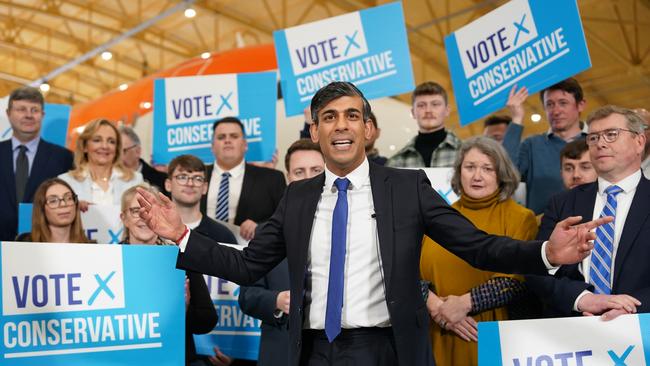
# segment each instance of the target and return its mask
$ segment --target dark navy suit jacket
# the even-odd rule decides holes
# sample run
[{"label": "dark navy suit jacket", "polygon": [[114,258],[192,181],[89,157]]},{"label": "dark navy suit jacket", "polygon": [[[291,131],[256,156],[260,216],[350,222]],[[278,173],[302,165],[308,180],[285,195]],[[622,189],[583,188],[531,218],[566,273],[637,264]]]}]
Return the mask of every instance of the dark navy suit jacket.
[{"label": "dark navy suit jacket", "polygon": [[[0,240],[14,240],[17,234],[18,216],[18,203],[16,199],[16,193],[13,156],[11,139],[0,143]],[[35,191],[44,180],[57,176],[70,170],[73,162],[73,156],[70,151],[60,146],[47,142],[41,138],[33,162],[22,202],[27,203],[32,202]]]},{"label": "dark navy suit jacket", "polygon": [[[627,216],[615,257],[612,294],[628,294],[641,301],[642,305],[637,309],[639,313],[650,311],[650,183],[642,174]],[[533,276],[526,276],[529,285],[547,305],[546,316],[561,316],[576,315],[573,311],[574,302],[578,295],[585,290],[593,291],[593,287],[585,281],[578,268],[578,264],[561,266],[554,277],[546,276],[541,277]],[[570,216],[583,216],[583,223],[592,219],[598,185],[594,182],[580,186],[552,197],[545,211],[538,236],[540,240],[548,239],[556,223]]]}]

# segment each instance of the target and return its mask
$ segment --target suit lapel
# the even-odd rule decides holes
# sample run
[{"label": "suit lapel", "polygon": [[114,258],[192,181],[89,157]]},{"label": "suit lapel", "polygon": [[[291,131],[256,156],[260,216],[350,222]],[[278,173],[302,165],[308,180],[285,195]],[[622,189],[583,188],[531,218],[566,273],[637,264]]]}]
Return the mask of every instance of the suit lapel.
[{"label": "suit lapel", "polygon": [[640,231],[650,212],[648,209],[650,202],[650,182],[642,175],[641,179],[638,185],[625,221],[625,225],[623,229],[621,237],[618,244],[615,261],[613,283],[615,288],[617,279],[624,265],[624,262]]},{"label": "suit lapel", "polygon": [[25,191],[24,200],[22,201],[31,201],[38,184],[46,179],[44,175],[46,173],[51,154],[51,150],[49,144],[42,139],[39,142],[30,173]]},{"label": "suit lapel", "polygon": [[389,292],[390,282],[392,272],[394,243],[393,240],[393,220],[392,189],[389,177],[385,173],[386,169],[370,162],[370,178],[375,215],[381,256],[381,262],[384,274],[384,281],[387,293]]},{"label": "suit lapel", "polygon": [[587,222],[592,220],[596,197],[598,184],[597,183],[593,183],[588,185],[577,188],[576,197],[575,210],[571,215],[577,215],[582,216],[582,222]]},{"label": "suit lapel", "polygon": [[241,221],[239,219],[244,213],[245,208],[241,203],[248,199],[249,201],[252,195],[254,195],[253,188],[253,183],[255,179],[252,175],[255,173],[251,170],[248,164],[245,164],[245,169],[242,183],[242,187],[234,219],[236,223]]},{"label": "suit lapel", "polygon": [[[206,194],[202,196],[200,203],[200,208],[201,212],[211,217],[213,217],[207,213],[207,198],[208,194],[206,192]],[[208,192],[211,182],[212,184],[211,179],[214,166],[215,165],[211,164],[206,166],[206,177],[208,184]]]},{"label": "suit lapel", "polygon": [[17,206],[15,191],[16,191],[15,184],[15,177],[13,169],[14,165],[13,160],[13,156],[11,140],[7,140],[4,142],[0,143],[0,170],[1,174],[4,179],[3,189],[6,189],[8,193],[7,196],[12,198],[9,203],[15,207]]}]

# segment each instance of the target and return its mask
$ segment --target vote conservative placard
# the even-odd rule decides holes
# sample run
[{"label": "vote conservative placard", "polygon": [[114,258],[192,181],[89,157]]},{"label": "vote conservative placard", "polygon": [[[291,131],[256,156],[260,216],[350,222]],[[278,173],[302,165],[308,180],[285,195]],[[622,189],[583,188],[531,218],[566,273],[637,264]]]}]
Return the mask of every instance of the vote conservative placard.
[{"label": "vote conservative placard", "polygon": [[603,321],[599,316],[492,322],[482,322],[478,324],[479,336],[478,347],[479,365],[500,366],[601,366],[605,365],[620,366],[647,366],[650,359],[650,314],[622,315],[611,321]]},{"label": "vote conservative placard", "polygon": [[466,125],[500,109],[505,107],[509,92],[514,84],[527,87],[531,94],[591,67],[591,63],[577,5],[575,0],[512,0],[473,22],[461,28],[445,38],[445,44],[454,92],[462,126]]},{"label": "vote conservative placard", "polygon": [[184,273],[175,269],[178,248],[167,246],[34,243],[1,242],[0,249],[2,301],[0,363],[6,366],[64,365],[68,366],[148,364],[161,365],[183,365],[185,338]]},{"label": "vote conservative placard", "polygon": [[280,72],[282,93],[287,116],[299,115],[310,102],[315,92],[332,81],[348,81],[354,83],[368,99],[390,96],[411,91],[414,87],[409,49],[401,3],[392,3],[274,32],[274,43]]},{"label": "vote conservative placard", "polygon": [[154,80],[154,102],[153,161],[158,164],[167,164],[175,157],[182,154],[193,154],[206,163],[213,163],[214,157],[211,148],[213,123],[217,120],[226,117],[237,117],[243,122],[248,146],[246,161],[271,161],[275,149],[277,85],[276,72],[255,73],[228,74],[165,78]]}]

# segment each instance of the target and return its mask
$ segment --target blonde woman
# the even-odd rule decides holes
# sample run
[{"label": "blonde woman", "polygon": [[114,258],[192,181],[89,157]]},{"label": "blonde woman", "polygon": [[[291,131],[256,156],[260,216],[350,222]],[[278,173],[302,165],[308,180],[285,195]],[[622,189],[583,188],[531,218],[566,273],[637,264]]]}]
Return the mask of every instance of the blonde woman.
[{"label": "blonde woman", "polygon": [[66,182],[58,178],[52,178],[43,182],[36,191],[34,196],[32,216],[32,231],[28,233],[24,233],[18,236],[17,241],[47,242],[66,243],[88,243],[90,242],[86,236],[82,227],[79,206],[76,194]]},{"label": "blonde woman", "polygon": [[122,193],[129,188],[143,182],[142,174],[123,167],[121,160],[122,146],[120,133],[112,122],[104,119],[97,119],[89,123],[77,140],[74,156],[74,169],[58,177],[69,183],[78,196],[81,210],[85,212],[90,204],[98,204],[119,205]]}]

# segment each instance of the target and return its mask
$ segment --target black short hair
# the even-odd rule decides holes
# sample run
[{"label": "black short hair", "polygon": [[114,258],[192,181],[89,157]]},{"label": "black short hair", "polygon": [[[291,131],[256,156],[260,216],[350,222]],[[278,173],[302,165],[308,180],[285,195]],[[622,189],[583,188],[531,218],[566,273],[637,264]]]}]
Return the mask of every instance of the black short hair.
[{"label": "black short hair", "polygon": [[24,86],[16,89],[12,91],[9,97],[7,109],[11,109],[13,101],[24,100],[40,104],[41,108],[44,108],[44,98],[42,94],[38,88],[28,86]]},{"label": "black short hair", "polygon": [[561,160],[566,158],[576,160],[580,159],[588,150],[588,146],[584,138],[580,138],[566,144],[563,148],[560,153]]},{"label": "black short hair", "polygon": [[239,125],[242,131],[242,133],[245,137],[245,131],[244,126],[240,119],[236,117],[232,117],[228,116],[230,117],[225,117],[214,122],[212,128],[214,133],[218,124],[225,123],[231,123]]},{"label": "black short hair", "polygon": [[362,99],[363,107],[362,113],[364,122],[370,118],[371,108],[369,103],[361,91],[353,84],[349,82],[339,81],[334,81],[318,90],[311,100],[311,115],[314,123],[318,124],[318,113],[328,104],[334,100],[345,96],[354,97],[359,97]]},{"label": "black short hair", "polygon": [[505,124],[507,125],[511,123],[512,119],[510,116],[502,115],[492,115],[490,116],[484,120],[484,127],[492,126],[501,124]]},{"label": "black short hair", "polygon": [[316,151],[322,155],[322,152],[319,144],[315,143],[310,140],[306,139],[299,139],[291,144],[286,153],[285,158],[285,168],[288,172],[290,169],[289,164],[290,166],[290,158],[292,154],[298,151]]},{"label": "black short hair", "polygon": [[568,78],[544,89],[540,93],[540,100],[544,106],[544,94],[548,91],[560,90],[568,93],[573,95],[576,103],[581,102],[584,98],[583,91],[578,81],[574,78]]},{"label": "black short hair", "polygon": [[375,128],[379,128],[378,127],[377,119],[375,115],[371,110],[369,118],[374,126]]}]

